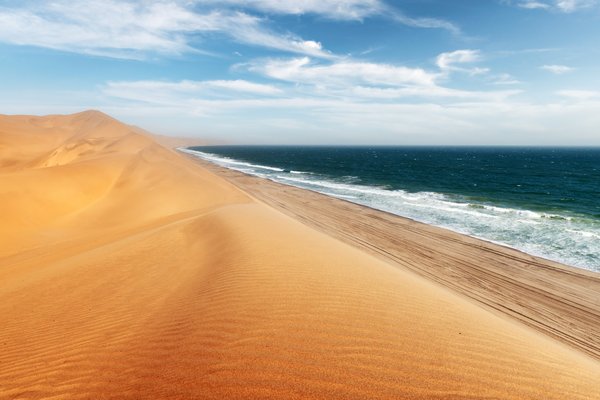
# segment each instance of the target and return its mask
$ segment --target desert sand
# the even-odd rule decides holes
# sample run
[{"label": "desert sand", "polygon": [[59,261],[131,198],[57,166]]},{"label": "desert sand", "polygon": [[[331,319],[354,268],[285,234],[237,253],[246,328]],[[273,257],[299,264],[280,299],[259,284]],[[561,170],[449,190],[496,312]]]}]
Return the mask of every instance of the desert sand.
[{"label": "desert sand", "polygon": [[[94,111],[65,116],[0,116],[0,323],[0,399],[214,398],[467,399],[493,398],[578,399],[600,398],[600,362],[586,353],[478,303],[491,292],[481,287],[477,302],[460,293],[414,272],[416,264],[423,263],[416,250],[397,255],[401,262],[392,263],[314,228],[311,222],[289,211],[289,206],[271,207],[264,199],[155,141],[155,137]],[[464,242],[449,240],[440,245],[445,252],[421,255],[433,259],[464,248]],[[457,274],[465,273],[454,258],[446,260]],[[407,227],[396,226],[399,238]],[[490,251],[480,247],[478,255]]]},{"label": "desert sand", "polygon": [[466,296],[491,309],[516,319],[587,353],[600,360],[600,274],[565,265],[482,240],[332,197],[263,179],[220,167],[194,157],[203,167],[215,172],[253,196],[314,228],[379,257],[389,263],[414,272]]}]

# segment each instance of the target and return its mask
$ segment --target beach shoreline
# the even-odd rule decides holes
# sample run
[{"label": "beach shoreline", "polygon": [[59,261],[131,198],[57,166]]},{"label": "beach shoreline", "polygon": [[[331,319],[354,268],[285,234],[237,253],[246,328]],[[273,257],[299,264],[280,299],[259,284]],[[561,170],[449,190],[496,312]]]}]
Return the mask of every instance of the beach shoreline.
[{"label": "beach shoreline", "polygon": [[[531,258],[452,233],[300,189],[266,182],[192,159],[158,143],[153,136],[122,123],[96,110],[70,115],[0,117],[0,204],[5,213],[0,235],[0,399],[82,398],[95,399],[167,398],[172,399],[400,399],[600,399],[600,362],[589,355],[594,350],[597,321],[589,298],[596,290],[597,278]],[[506,309],[490,312],[494,304],[509,305],[533,321],[555,329],[561,341],[507,316]],[[485,264],[500,261],[511,273],[506,277]],[[589,333],[565,329],[569,322]],[[580,339],[580,349],[564,343]],[[478,296],[475,300],[460,293],[461,289]],[[509,301],[523,301],[519,309]],[[493,305],[481,307],[486,298]]]},{"label": "beach shoreline", "polygon": [[[396,146],[392,147],[316,146],[256,146],[240,145],[228,146],[210,145],[179,149],[221,166],[263,178],[339,198],[519,250],[525,253],[595,272],[600,272],[597,255],[600,251],[600,221],[597,217],[597,203],[594,199],[594,185],[584,173],[588,170],[596,171],[593,159],[599,159],[600,151],[585,150],[517,148],[423,147]],[[581,182],[582,190],[577,189],[575,182]]]},{"label": "beach shoreline", "polygon": [[[425,223],[343,199],[229,169],[185,152],[180,152],[206,169],[225,179],[256,199],[324,233],[376,256],[403,269],[414,272],[504,316],[510,317],[583,352],[596,359],[600,359],[600,332],[600,315],[600,301],[596,298],[600,290],[600,274],[528,254],[514,248]],[[467,257],[474,257],[470,263],[463,257],[456,265],[467,266],[462,270],[443,265],[440,259],[429,265],[425,260],[432,260],[439,244],[435,243],[422,247],[420,251],[430,252],[415,263],[398,247],[397,239],[407,235],[414,248],[418,248],[418,237],[437,240],[452,247],[451,253],[467,252]],[[369,235],[355,225],[375,227],[376,231]],[[485,256],[479,260],[474,255],[481,251]],[[310,208],[309,203],[323,205]],[[350,224],[344,216],[356,222]],[[334,213],[333,217],[325,214]]]}]

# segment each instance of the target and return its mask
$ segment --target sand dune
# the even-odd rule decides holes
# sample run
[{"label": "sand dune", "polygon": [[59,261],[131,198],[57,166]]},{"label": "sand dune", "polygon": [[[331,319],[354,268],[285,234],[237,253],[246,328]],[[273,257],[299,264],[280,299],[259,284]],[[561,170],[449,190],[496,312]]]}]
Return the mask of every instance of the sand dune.
[{"label": "sand dune", "polygon": [[312,227],[361,249],[401,268],[410,270],[468,297],[493,310],[522,322],[600,360],[600,274],[533,256],[517,250],[405,218],[340,199],[259,178],[219,166],[197,158],[192,158],[205,168],[230,181],[251,195]]},{"label": "sand dune", "polygon": [[68,116],[0,116],[0,206],[3,211],[0,238],[0,398],[30,399],[49,398],[183,398],[428,398],[451,399],[508,398],[580,399],[600,398],[600,363],[524,326],[491,313],[437,285],[314,230],[251,197],[223,179],[157,143],[149,136],[95,111]]}]

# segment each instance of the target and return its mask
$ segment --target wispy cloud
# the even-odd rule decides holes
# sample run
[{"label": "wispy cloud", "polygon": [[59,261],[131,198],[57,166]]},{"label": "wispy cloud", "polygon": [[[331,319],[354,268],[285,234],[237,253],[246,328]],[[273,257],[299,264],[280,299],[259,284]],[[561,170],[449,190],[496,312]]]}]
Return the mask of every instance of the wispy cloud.
[{"label": "wispy cloud", "polygon": [[188,95],[200,95],[204,97],[230,95],[239,96],[241,92],[256,95],[278,95],[282,90],[272,85],[252,82],[245,80],[220,80],[198,81],[183,80],[178,82],[160,81],[112,81],[107,83],[104,89],[106,93],[123,97],[123,93],[132,92],[142,92],[148,95],[171,92],[172,93],[180,93]]},{"label": "wispy cloud", "polygon": [[[0,8],[0,41],[20,45],[29,45],[61,50],[122,58],[140,58],[142,52],[151,50],[156,53],[177,54],[192,50],[185,39],[184,32],[193,31],[192,27],[200,22],[196,17],[175,5],[155,4],[148,6],[139,6],[128,3],[110,1],[35,3],[31,7],[7,8]],[[217,30],[219,15],[211,14],[202,17],[203,30]]]},{"label": "wispy cloud", "polygon": [[436,57],[436,63],[440,70],[445,73],[453,71],[465,72],[471,75],[477,75],[489,72],[489,69],[477,67],[467,68],[460,65],[471,64],[482,60],[481,52],[478,50],[465,49],[467,50],[459,50],[442,53]]},{"label": "wispy cloud", "polygon": [[566,13],[570,13],[594,6],[598,4],[597,0],[504,0],[503,3],[514,5],[521,8],[534,10],[539,9],[561,12]]},{"label": "wispy cloud", "polygon": [[502,73],[493,77],[493,81],[492,83],[496,85],[513,85],[520,84],[521,82],[510,74],[506,73]]},{"label": "wispy cloud", "polygon": [[226,6],[236,6],[246,9],[250,9],[268,13],[292,15],[315,14],[336,20],[360,20],[381,13],[386,7],[381,1],[377,0],[296,0],[292,1],[272,0],[193,0],[198,4],[204,4],[217,5],[221,7]]},{"label": "wispy cloud", "polygon": [[557,94],[563,97],[579,101],[594,100],[600,100],[600,91],[586,90],[562,90],[557,92]]},{"label": "wispy cloud", "polygon": [[350,99],[357,101],[370,101],[374,99],[387,100],[397,100],[410,98],[467,99],[487,101],[509,97],[518,94],[520,90],[495,90],[489,91],[461,90],[440,85],[440,80],[447,80],[446,71],[457,63],[477,60],[480,56],[474,52],[458,54],[445,53],[449,55],[439,58],[439,66],[442,72],[391,64],[367,62],[348,59],[329,62],[317,62],[307,57],[288,59],[264,59],[238,66],[268,78],[287,82],[303,89],[303,94]]},{"label": "wispy cloud", "polygon": [[570,72],[574,70],[574,68],[568,66],[562,65],[544,65],[539,68],[557,75],[564,74]]},{"label": "wispy cloud", "polygon": [[555,7],[563,11],[568,13],[576,11],[580,9],[587,8],[595,5],[598,2],[595,0],[555,0]]},{"label": "wispy cloud", "polygon": [[538,1],[522,1],[524,2],[517,3],[517,6],[521,8],[530,9],[548,9],[552,7],[547,3],[543,3]]},{"label": "wispy cloud", "polygon": [[309,55],[314,57],[325,58],[335,58],[336,56],[324,49],[320,42],[313,40],[305,40],[291,33],[278,34],[264,27],[261,22],[262,20],[256,17],[240,13],[235,13],[236,19],[224,25],[222,32],[231,36],[239,42],[289,52]]},{"label": "wispy cloud", "polygon": [[212,10],[200,13],[177,2],[96,0],[86,1],[68,1],[61,0],[53,2],[26,3],[18,7],[0,7],[0,42],[21,45],[29,45],[66,51],[111,57],[139,59],[151,54],[176,55],[188,52],[203,52],[193,44],[194,35],[216,33],[242,43],[290,52],[310,55],[314,57],[333,57],[316,41],[303,39],[290,33],[277,33],[267,27],[265,20],[249,14],[227,10]]},{"label": "wispy cloud", "polygon": [[292,1],[272,0],[193,0],[198,4],[217,4],[221,7],[236,6],[246,10],[255,10],[266,13],[290,15],[298,15],[311,14],[334,20],[351,20],[361,21],[370,17],[388,18],[404,25],[417,28],[442,29],[458,35],[462,30],[455,24],[449,21],[437,18],[408,16],[400,10],[387,4],[380,0],[296,0]]},{"label": "wispy cloud", "polygon": [[[232,72],[243,70],[257,74],[264,79],[274,80],[277,84],[256,83],[244,80],[210,81],[188,81],[172,82],[156,81],[108,82],[103,89],[105,94],[125,99],[171,104],[174,99],[185,103],[217,99],[238,102],[243,91],[246,104],[265,104],[266,98],[276,96],[281,101],[292,99],[313,99],[361,102],[383,101],[385,102],[419,98],[423,99],[485,101],[497,101],[521,93],[517,90],[496,90],[488,91],[462,90],[443,86],[437,82],[443,77],[439,72],[405,66],[345,59],[326,61],[313,60],[308,57],[281,59],[261,59],[245,64],[239,64]],[[453,56],[440,66],[446,68],[456,62],[476,59],[474,55]]]},{"label": "wispy cloud", "polygon": [[462,34],[460,27],[454,23],[443,19],[424,17],[417,18],[415,17],[410,17],[400,12],[396,11],[391,11],[389,15],[394,20],[408,26],[420,28],[437,29],[443,29],[448,31],[453,34],[458,35]]},{"label": "wispy cloud", "polygon": [[499,101],[521,93],[520,90],[475,91],[473,90],[463,90],[444,87],[436,85],[431,87],[419,87],[419,86],[399,88],[391,88],[369,87],[359,86],[351,88],[347,93],[358,99],[396,100],[416,97],[426,99],[442,99],[467,100],[480,102]]},{"label": "wispy cloud", "polygon": [[327,64],[314,63],[307,57],[289,59],[271,59],[255,61],[249,65],[249,70],[266,76],[275,79],[302,84],[329,85],[345,85],[363,83],[392,86],[409,85],[432,86],[435,80],[435,74],[431,73],[419,68],[411,68],[403,66],[347,60],[342,60]]},{"label": "wispy cloud", "polygon": [[213,39],[215,34],[243,44],[322,58],[335,58],[318,40],[302,38],[291,32],[281,32],[271,28],[272,22],[263,15],[272,13],[290,15],[312,14],[335,20],[361,20],[370,17],[390,18],[407,26],[444,29],[459,34],[460,28],[448,21],[432,18],[418,18],[410,17],[378,0],[305,0],[291,1],[269,0],[125,0],[121,1],[113,0],[58,0],[51,2],[16,2],[9,6],[0,6],[0,42],[41,47],[64,51],[126,59],[142,59],[158,55],[172,56],[187,53],[209,53],[201,48],[201,39]]},{"label": "wispy cloud", "polygon": [[[600,104],[597,97],[567,102],[539,104],[518,101],[511,97],[461,98],[446,104],[433,101],[416,102],[391,102],[381,96],[357,91],[357,95],[341,99],[333,97],[301,96],[279,98],[267,97],[255,98],[207,99],[180,94],[165,101],[147,95],[145,104],[124,102],[114,109],[115,114],[126,113],[132,121],[147,126],[158,115],[154,129],[163,128],[165,132],[191,133],[183,126],[179,127],[180,121],[186,121],[185,126],[202,127],[204,133],[218,132],[219,136],[240,143],[292,143],[421,144],[546,144],[599,143],[593,132],[600,122],[600,116],[595,112]],[[563,135],[566,130],[575,134],[568,136]],[[512,118],[498,118],[508,114]],[[367,96],[371,96],[370,101],[363,101]],[[287,134],[279,135],[283,128]],[[130,89],[126,95],[133,96]]]}]

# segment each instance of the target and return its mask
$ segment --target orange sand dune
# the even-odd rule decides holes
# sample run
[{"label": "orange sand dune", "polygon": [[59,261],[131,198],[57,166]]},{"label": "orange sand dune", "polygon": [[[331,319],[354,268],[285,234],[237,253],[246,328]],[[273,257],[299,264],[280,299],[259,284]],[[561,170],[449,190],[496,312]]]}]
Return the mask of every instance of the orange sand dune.
[{"label": "orange sand dune", "polygon": [[0,299],[0,399],[80,398],[87,399],[222,398],[404,398],[474,399],[487,398],[585,399],[600,398],[600,363],[530,329],[489,312],[439,286],[316,231],[250,197],[221,178],[156,143],[153,138],[95,111],[66,116],[35,117],[0,116]]}]

